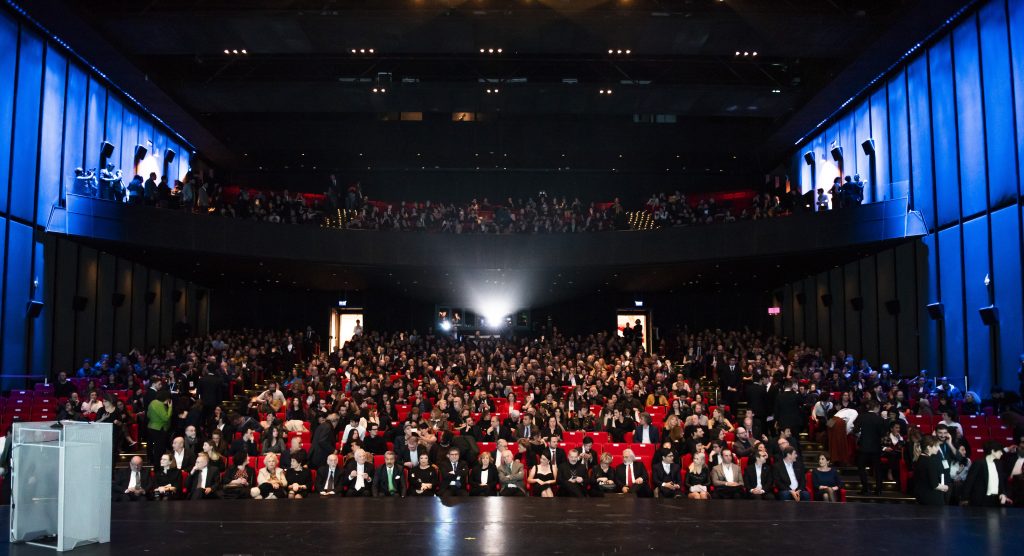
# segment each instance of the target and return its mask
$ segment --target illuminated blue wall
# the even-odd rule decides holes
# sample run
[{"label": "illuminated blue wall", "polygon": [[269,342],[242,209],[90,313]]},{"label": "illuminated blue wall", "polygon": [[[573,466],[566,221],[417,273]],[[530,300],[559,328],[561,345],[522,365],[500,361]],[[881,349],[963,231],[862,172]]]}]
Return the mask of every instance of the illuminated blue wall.
[{"label": "illuminated blue wall", "polygon": [[[1017,388],[1018,355],[1024,352],[1022,301],[1022,234],[1020,173],[1024,167],[1024,0],[992,0],[982,4],[914,54],[817,133],[806,139],[793,154],[791,165],[803,191],[830,183],[840,172],[827,153],[833,141],[844,147],[844,174],[858,173],[868,181],[866,200],[907,197],[912,208],[924,215],[930,234],[905,252],[895,251],[892,264],[880,254],[868,258],[877,271],[858,277],[858,284],[877,282],[879,291],[861,292],[867,306],[882,307],[890,298],[901,301],[900,315],[858,313],[855,323],[846,320],[842,337],[832,336],[830,344],[868,355],[873,363],[901,361],[903,372],[913,372],[918,366],[941,371],[962,388],[966,377],[971,389],[987,394],[992,385]],[[977,310],[992,303],[999,308],[999,326],[987,327]],[[945,305],[945,320],[930,322],[923,306],[936,301]],[[919,355],[911,358],[911,347],[875,344],[889,342],[894,331],[900,343],[913,342]],[[861,142],[873,137],[876,153],[873,160],[862,152]],[[815,325],[805,322],[787,325],[791,334]],[[813,150],[816,166],[805,165],[803,154]],[[847,334],[856,323],[856,342]],[[844,292],[831,292],[842,304]]]},{"label": "illuminated blue wall", "polygon": [[[69,369],[81,358],[155,344],[169,338],[175,316],[204,314],[206,302],[193,295],[195,286],[175,278],[43,233],[52,211],[68,189],[75,167],[96,168],[99,163],[100,142],[105,140],[115,145],[113,159],[130,181],[136,144],[147,145],[150,154],[142,165],[163,174],[162,155],[171,148],[179,155],[166,171],[172,182],[189,169],[185,143],[63,48],[16,15],[0,7],[0,338],[0,369],[4,375],[42,375],[54,369]],[[132,284],[138,282],[144,304],[152,277],[161,285],[185,292],[179,304],[135,306]],[[34,319],[27,315],[30,300],[43,303],[42,313]],[[125,305],[115,308],[110,300],[114,292],[127,293]],[[84,311],[72,311],[74,296],[89,299]],[[18,379],[4,380],[3,387],[20,386]]]}]

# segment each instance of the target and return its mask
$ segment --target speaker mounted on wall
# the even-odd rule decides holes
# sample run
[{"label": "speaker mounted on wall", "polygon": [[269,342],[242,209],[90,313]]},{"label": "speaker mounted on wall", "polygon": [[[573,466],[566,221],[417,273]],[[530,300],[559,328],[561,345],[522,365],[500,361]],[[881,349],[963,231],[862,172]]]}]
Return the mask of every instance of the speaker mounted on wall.
[{"label": "speaker mounted on wall", "polygon": [[150,291],[148,292],[147,292],[145,297],[147,305],[151,305],[156,301],[157,297],[157,293],[155,292]]},{"label": "speaker mounted on wall", "polygon": [[861,144],[864,154],[868,156],[871,156],[875,154],[875,142],[873,138],[868,138]]},{"label": "speaker mounted on wall", "polygon": [[839,162],[843,160],[843,148],[840,146],[835,146],[829,151],[834,161]]},{"label": "speaker mounted on wall", "polygon": [[137,163],[143,160],[146,156],[148,152],[148,148],[143,145],[136,145],[135,150],[135,162]]},{"label": "speaker mounted on wall", "polygon": [[102,141],[101,143],[100,156],[103,161],[111,156],[112,156],[115,148],[113,144],[107,141]]},{"label": "speaker mounted on wall", "polygon": [[814,164],[815,160],[814,152],[813,151],[809,151],[804,153],[804,159],[807,165],[810,166]]},{"label": "speaker mounted on wall", "polygon": [[821,295],[820,298],[823,307],[830,307],[832,303],[832,298],[831,294],[826,293]]},{"label": "speaker mounted on wall", "polygon": [[164,157],[164,164],[167,165],[171,164],[174,160],[176,155],[175,151],[171,149],[166,149]]},{"label": "speaker mounted on wall", "polygon": [[926,309],[928,314],[931,320],[942,320],[944,317],[944,305],[939,302],[927,304]]},{"label": "speaker mounted on wall", "polygon": [[897,299],[893,299],[886,302],[885,305],[888,314],[893,315],[897,315],[900,313],[901,309],[900,301]]},{"label": "speaker mounted on wall", "polygon": [[84,311],[87,306],[88,302],[88,298],[81,296],[74,296],[73,300],[72,307],[75,312],[79,312]]},{"label": "speaker mounted on wall", "polygon": [[35,301],[29,301],[27,308],[27,317],[33,319],[39,317],[44,306],[43,302]]},{"label": "speaker mounted on wall", "polygon": [[979,309],[979,314],[984,324],[988,326],[994,326],[998,324],[998,309],[995,305],[991,305]]},{"label": "speaker mounted on wall", "polygon": [[112,294],[111,301],[113,307],[119,307],[123,306],[126,296],[122,293],[116,292]]},{"label": "speaker mounted on wall", "polygon": [[861,311],[863,308],[863,297],[854,297],[849,300],[851,306],[854,311]]}]

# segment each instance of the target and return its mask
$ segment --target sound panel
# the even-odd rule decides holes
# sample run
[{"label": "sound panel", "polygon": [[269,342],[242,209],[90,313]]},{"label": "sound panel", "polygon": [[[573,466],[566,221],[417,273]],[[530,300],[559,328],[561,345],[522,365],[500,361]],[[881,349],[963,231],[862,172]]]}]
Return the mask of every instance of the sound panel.
[{"label": "sound panel", "polygon": [[856,159],[857,171],[862,181],[867,183],[864,192],[864,202],[871,202],[874,200],[873,191],[873,184],[869,183],[873,178],[871,176],[871,161],[873,157],[866,154],[860,146],[862,142],[872,137],[871,128],[870,110],[867,99],[859,104],[852,114],[854,124],[856,148],[854,150],[856,155],[850,155]]},{"label": "sound panel", "polygon": [[62,176],[61,168],[62,160],[64,113],[64,98],[66,87],[66,79],[67,60],[56,49],[48,48],[46,54],[46,65],[44,73],[42,119],[39,152],[39,171],[36,214],[36,224],[42,226],[46,225],[51,209],[59,201]]},{"label": "sound panel", "polygon": [[898,360],[894,368],[908,374],[916,372],[920,369],[918,345],[918,326],[917,293],[916,248],[915,243],[907,242],[895,248],[896,275],[896,296],[901,302],[901,311],[897,318],[897,330],[899,341],[897,346],[898,354]]},{"label": "sound panel", "polygon": [[889,249],[876,254],[876,276],[877,288],[875,297],[878,319],[878,332],[879,358],[876,363],[889,363],[895,367],[897,362],[897,342],[903,339],[897,337],[897,322],[895,316],[890,313],[890,300],[896,299],[896,285],[895,254],[893,250]]},{"label": "sound panel", "polygon": [[887,92],[888,96],[889,116],[888,128],[890,144],[892,194],[893,198],[909,198],[910,171],[907,99],[907,88],[903,71],[888,81]]},{"label": "sound panel", "polygon": [[988,289],[985,284],[985,276],[991,277],[990,270],[988,236],[988,218],[984,216],[965,223],[963,227],[964,239],[965,298],[967,330],[967,367],[970,374],[969,383],[971,388],[981,392],[988,392],[992,382],[992,355],[990,329],[982,323],[977,310],[990,304]]},{"label": "sound panel", "polygon": [[982,109],[982,101],[980,77],[980,62],[978,50],[978,37],[975,18],[971,17],[958,26],[953,33],[957,120],[961,189],[961,204],[963,217],[968,218],[985,210],[986,204],[984,115]]},{"label": "sound panel", "polygon": [[14,89],[17,58],[18,26],[4,12],[0,12],[0,115],[4,115],[0,120],[0,212],[6,212],[8,204],[9,172],[13,118],[7,115],[14,115]]},{"label": "sound panel", "polygon": [[888,122],[888,108],[886,91],[884,87],[870,96],[871,135],[875,139],[876,147],[873,183],[868,183],[867,188],[872,189],[874,202],[892,198],[891,193],[891,185]]},{"label": "sound panel", "polygon": [[32,228],[17,222],[9,221],[6,254],[3,321],[3,349],[2,368],[6,370],[20,369],[22,375],[28,367],[27,346],[27,331],[26,310],[30,299],[31,273],[33,250]]},{"label": "sound panel", "polygon": [[965,336],[963,287],[960,227],[941,230],[938,234],[939,264],[939,283],[941,294],[940,300],[945,306],[945,318],[940,324],[944,329],[944,352],[945,374],[957,388],[964,388],[965,350]]},{"label": "sound panel", "polygon": [[12,169],[9,214],[30,222],[34,221],[35,203],[35,184],[37,176],[37,160],[39,145],[39,126],[42,104],[40,94],[42,84],[43,62],[43,42],[33,34],[22,32],[20,43],[14,134],[12,149]]},{"label": "sound panel", "polygon": [[914,101],[909,103],[910,114],[909,133],[910,155],[912,162],[911,172],[913,209],[921,212],[929,229],[934,229],[936,222],[933,186],[931,131],[928,73],[928,59],[922,56],[910,64],[907,69],[908,87],[908,96]]},{"label": "sound panel", "polygon": [[96,315],[94,353],[98,355],[104,353],[111,353],[113,349],[113,318],[114,308],[110,301],[114,293],[115,277],[115,257],[111,254],[100,252],[98,256],[97,274]]},{"label": "sound panel", "polygon": [[957,165],[957,137],[953,132],[956,128],[956,116],[953,86],[951,41],[948,36],[938,41],[929,51],[929,56],[931,85],[932,135],[936,205],[938,218],[935,226],[942,226],[958,221],[960,213],[960,201],[958,181],[959,171]]},{"label": "sound panel", "polygon": [[816,298],[820,302],[814,303],[817,328],[818,345],[824,350],[831,353],[833,349],[831,340],[829,307],[824,306],[820,301],[822,297],[829,296],[828,271],[816,275],[815,288]]},{"label": "sound panel", "polygon": [[1015,159],[1016,140],[1013,125],[1013,92],[1008,85],[1011,81],[1009,59],[1007,21],[1005,7],[1001,0],[983,5],[979,12],[984,109],[985,113],[985,130],[988,170],[989,206],[998,206],[1014,200],[1017,194]]},{"label": "sound panel", "polygon": [[846,348],[849,353],[860,354],[862,350],[861,319],[861,312],[853,310],[849,301],[860,296],[860,282],[859,263],[855,262],[843,266],[844,280],[844,296],[843,301],[845,313]]},{"label": "sound panel", "polygon": [[138,144],[139,138],[139,120],[138,116],[131,106],[122,108],[122,120],[120,140],[120,144],[125,146],[120,151],[120,161],[121,167],[127,171],[134,168],[134,146]]},{"label": "sound panel", "polygon": [[75,363],[79,365],[84,358],[94,358],[98,355],[95,351],[95,338],[97,297],[96,293],[98,266],[98,253],[94,248],[79,246],[78,266],[77,270],[78,276],[76,295],[88,300],[83,309],[75,313],[76,320],[75,327],[76,332],[75,355]]},{"label": "sound panel", "polygon": [[927,305],[939,302],[937,265],[938,257],[935,234],[931,234],[922,238],[920,243],[916,244],[918,303],[920,309],[919,316],[919,333],[921,337],[919,342],[920,362],[921,367],[934,372],[933,376],[937,376],[942,373],[939,355],[943,347],[940,343],[939,327],[944,323],[932,320],[927,313]]},{"label": "sound panel", "polygon": [[104,131],[106,99],[107,92],[100,81],[94,78],[89,78],[88,85],[85,149],[85,161],[86,168],[98,168],[100,161],[100,143],[107,139]]},{"label": "sound panel", "polygon": [[1018,207],[1012,206],[993,212],[991,217],[992,237],[1000,239],[992,242],[993,258],[993,274],[995,297],[995,303],[1008,318],[1002,319],[998,330],[1000,343],[998,384],[1006,388],[1012,387],[1017,379],[1017,371],[1020,364],[1019,355],[1024,352],[1024,324],[1021,319],[1013,317],[1024,313],[1021,288],[1020,229],[1020,215]]},{"label": "sound panel", "polygon": [[76,337],[75,327],[77,314],[73,311],[72,304],[75,293],[77,277],[77,258],[78,252],[77,245],[67,240],[58,240],[56,244],[56,268],[53,272],[55,287],[52,306],[54,315],[53,351],[52,366],[56,369],[69,369],[76,368],[74,348]]},{"label": "sound panel", "polygon": [[92,161],[90,165],[85,162],[85,137],[88,78],[84,71],[75,64],[70,64],[68,71],[66,96],[63,141],[63,169],[62,174],[65,187],[65,193],[71,191],[74,183],[74,170],[79,167],[86,169],[95,168],[98,161]]},{"label": "sound panel", "polygon": [[844,300],[843,270],[841,267],[832,269],[829,273],[829,287],[832,297],[832,302],[830,306],[831,340],[834,351],[842,350],[849,351],[846,340],[845,321],[845,315],[848,305]]},{"label": "sound panel", "polygon": [[132,262],[118,257],[117,264],[115,286],[115,291],[122,295],[122,302],[119,306],[115,306],[114,319],[114,351],[127,352],[131,346],[130,338],[132,305],[134,300],[132,289]]},{"label": "sound panel", "polygon": [[32,279],[38,279],[38,285],[31,297],[44,305],[41,315],[29,324],[31,328],[31,339],[29,345],[29,370],[31,374],[42,375],[49,373],[53,366],[53,351],[52,347],[53,337],[54,312],[53,301],[55,287],[52,270],[55,265],[57,235],[36,233],[33,243],[34,269]]},{"label": "sound panel", "polygon": [[[1015,141],[1017,151],[1018,175],[1024,174],[1024,0],[1009,0],[1008,2],[1011,61],[1012,84],[1014,88],[1014,107],[1017,137]],[[1018,193],[1020,195],[1020,178],[1017,179]]]},{"label": "sound panel", "polygon": [[875,366],[879,363],[879,313],[877,289],[877,258],[873,256],[860,260],[860,281],[861,295],[864,300],[863,310],[861,311],[862,325],[862,350],[861,357],[867,359]]}]

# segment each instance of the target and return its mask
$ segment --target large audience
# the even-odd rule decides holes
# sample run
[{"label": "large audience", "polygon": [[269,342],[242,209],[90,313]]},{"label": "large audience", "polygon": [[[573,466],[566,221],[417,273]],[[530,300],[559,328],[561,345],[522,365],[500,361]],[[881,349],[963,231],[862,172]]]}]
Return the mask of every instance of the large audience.
[{"label": "large audience", "polygon": [[734,205],[728,194],[690,199],[679,191],[653,194],[643,206],[627,207],[620,200],[584,202],[577,198],[550,196],[543,192],[528,198],[510,198],[495,202],[482,198],[463,203],[428,201],[388,202],[367,198],[359,184],[341,187],[334,176],[323,195],[243,188],[229,191],[197,172],[170,183],[153,173],[146,179],[136,174],[128,185],[93,185],[98,179],[91,173],[81,173],[72,192],[123,202],[178,209],[190,213],[277,223],[304,224],[340,229],[508,234],[513,233],[571,233],[689,226],[741,220],[758,220],[790,214],[801,207],[799,196],[772,190],[757,194]]},{"label": "large audience", "polygon": [[[292,332],[224,331],[205,338],[184,338],[165,349],[116,355],[84,363],[73,382],[61,373],[55,393],[65,399],[59,418],[113,422],[116,448],[138,452],[129,429],[137,423],[149,451],[115,473],[113,495],[116,500],[227,498],[275,499],[342,496],[527,495],[543,497],[624,494],[695,499],[744,498],[839,501],[846,493],[834,464],[858,464],[863,493],[913,472],[907,490],[926,504],[1021,505],[1023,449],[1018,426],[1013,445],[970,446],[958,420],[967,415],[1002,414],[1014,426],[1021,407],[1015,392],[997,392],[986,402],[924,372],[903,377],[885,364],[878,369],[843,352],[828,357],[819,350],[750,331],[677,331],[659,345],[657,354],[645,352],[637,338],[602,332],[586,336],[565,336],[553,330],[541,338],[451,337],[440,334],[361,332],[334,353],[319,352],[317,335],[310,329]],[[829,446],[811,469],[804,469],[800,432]],[[933,434],[923,434],[917,419],[941,415]],[[233,408],[230,393],[238,395],[248,388],[251,394]],[[127,390],[124,401],[110,392]]]}]

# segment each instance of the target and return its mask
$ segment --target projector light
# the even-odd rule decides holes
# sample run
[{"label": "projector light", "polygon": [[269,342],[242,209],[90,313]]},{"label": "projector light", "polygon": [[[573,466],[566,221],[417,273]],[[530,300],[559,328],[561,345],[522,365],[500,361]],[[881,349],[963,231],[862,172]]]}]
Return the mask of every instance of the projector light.
[{"label": "projector light", "polygon": [[440,328],[444,331],[450,331],[452,326],[450,322],[447,320],[442,320],[440,324]]}]

